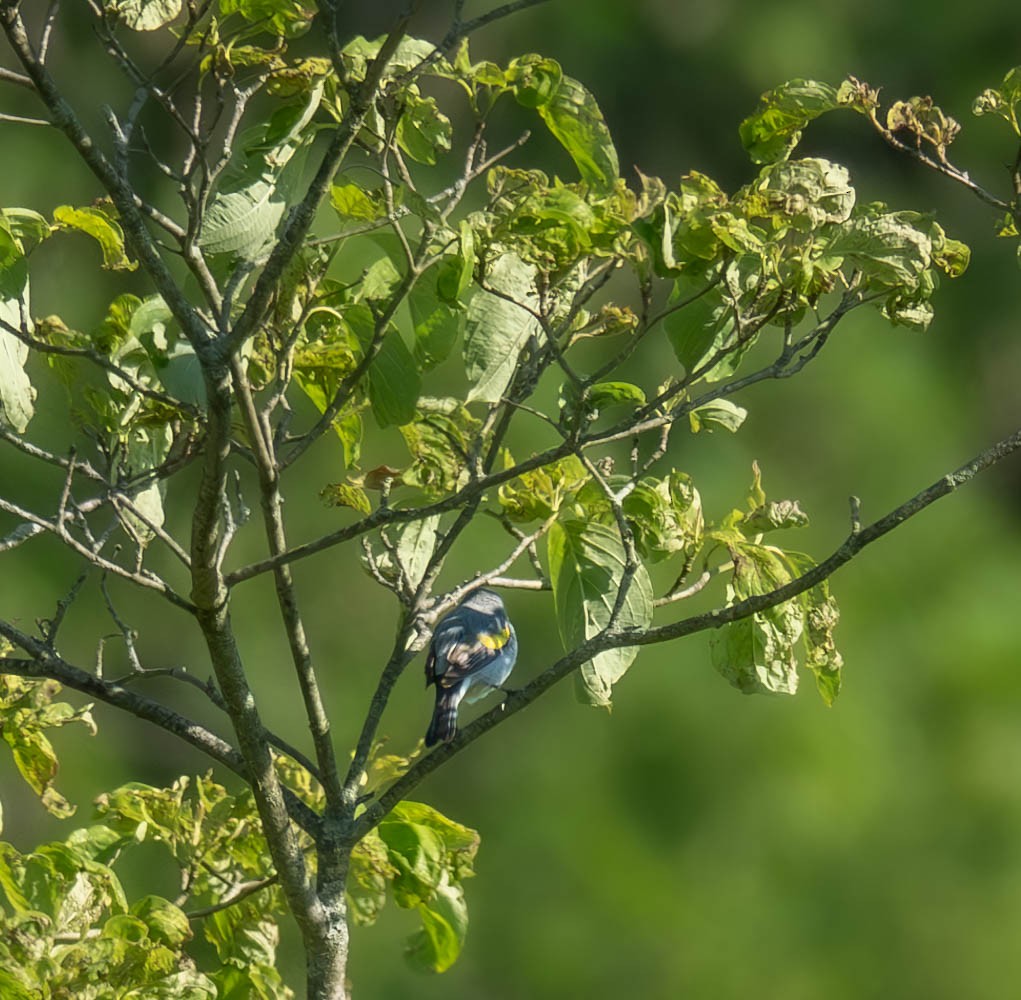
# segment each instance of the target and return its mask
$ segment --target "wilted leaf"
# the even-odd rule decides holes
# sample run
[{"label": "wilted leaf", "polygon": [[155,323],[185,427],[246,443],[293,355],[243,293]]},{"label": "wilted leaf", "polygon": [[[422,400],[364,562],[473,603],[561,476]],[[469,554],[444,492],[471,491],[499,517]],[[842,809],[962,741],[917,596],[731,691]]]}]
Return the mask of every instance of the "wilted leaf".
[{"label": "wilted leaf", "polygon": [[[625,553],[618,532],[602,524],[571,520],[555,523],[548,536],[549,565],[559,629],[565,649],[572,649],[603,630],[609,622],[626,566]],[[638,647],[623,647],[602,652],[580,667],[578,688],[579,696],[589,704],[604,707],[610,706],[612,686],[626,671],[637,655]],[[646,569],[639,564],[633,577],[616,624],[619,628],[647,628],[653,619],[652,587]]]},{"label": "wilted leaf", "polygon": [[[546,519],[560,510],[590,478],[581,461],[574,455],[525,473],[498,488],[499,501],[503,510],[511,521],[522,522]],[[504,455],[509,468],[514,464],[509,455]]]}]

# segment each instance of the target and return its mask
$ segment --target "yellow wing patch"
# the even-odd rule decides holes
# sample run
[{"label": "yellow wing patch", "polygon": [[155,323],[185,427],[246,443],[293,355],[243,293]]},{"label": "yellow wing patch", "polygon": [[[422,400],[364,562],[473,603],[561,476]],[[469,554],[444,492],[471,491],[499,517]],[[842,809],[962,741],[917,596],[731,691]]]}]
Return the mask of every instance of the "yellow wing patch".
[{"label": "yellow wing patch", "polygon": [[496,651],[502,649],[510,639],[511,631],[509,623],[504,629],[499,632],[490,634],[485,633],[479,634],[478,639],[488,649]]}]

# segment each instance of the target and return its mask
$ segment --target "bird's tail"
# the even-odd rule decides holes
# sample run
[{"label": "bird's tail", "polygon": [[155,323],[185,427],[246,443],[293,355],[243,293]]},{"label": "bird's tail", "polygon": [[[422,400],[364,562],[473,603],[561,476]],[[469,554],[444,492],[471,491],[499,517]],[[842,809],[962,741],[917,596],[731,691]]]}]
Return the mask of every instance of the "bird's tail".
[{"label": "bird's tail", "polygon": [[447,742],[452,740],[457,732],[457,712],[461,697],[461,691],[457,688],[442,688],[437,684],[435,709],[425,739],[426,748],[431,747],[440,741]]}]

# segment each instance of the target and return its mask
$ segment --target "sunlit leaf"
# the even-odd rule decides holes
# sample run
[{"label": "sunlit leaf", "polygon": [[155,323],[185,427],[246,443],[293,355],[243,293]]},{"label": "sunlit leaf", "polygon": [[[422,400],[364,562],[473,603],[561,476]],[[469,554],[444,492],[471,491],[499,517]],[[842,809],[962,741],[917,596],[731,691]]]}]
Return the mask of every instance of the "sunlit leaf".
[{"label": "sunlit leaf", "polygon": [[[602,631],[609,624],[626,568],[625,551],[617,531],[602,524],[575,520],[555,522],[548,536],[549,566],[559,629],[565,649],[570,650]],[[638,653],[637,647],[622,647],[599,653],[580,668],[577,689],[580,697],[588,704],[604,707],[610,706],[612,687],[624,674]],[[620,628],[647,628],[653,619],[652,586],[645,568],[638,564],[615,625]]]},{"label": "sunlit leaf", "polygon": [[151,31],[170,23],[180,15],[182,8],[182,0],[104,0],[104,10],[131,29],[138,31]]},{"label": "sunlit leaf", "polygon": [[534,269],[509,252],[500,256],[486,268],[485,282],[494,292],[480,290],[474,294],[468,306],[465,326],[464,361],[471,388],[468,395],[468,401],[495,402],[500,400],[513,377],[520,352],[529,339],[539,332],[539,324],[533,313],[539,304],[534,285]]},{"label": "sunlit leaf", "polygon": [[99,207],[92,206],[77,208],[65,205],[54,208],[53,217],[55,226],[60,229],[81,232],[93,238],[99,245],[102,252],[104,268],[116,270],[134,270],[138,265],[126,255],[124,233],[119,223],[111,213]]},{"label": "sunlit leaf", "polygon": [[786,158],[798,143],[803,129],[809,122],[823,113],[838,108],[837,92],[831,85],[817,81],[800,79],[790,81],[762,95],[758,109],[741,123],[740,137],[753,162],[768,163]]},{"label": "sunlit leaf", "polygon": [[34,413],[35,391],[24,368],[29,356],[29,347],[3,326],[28,332],[32,330],[29,314],[29,279],[27,262],[8,222],[0,218],[0,422],[20,434],[25,431]]}]

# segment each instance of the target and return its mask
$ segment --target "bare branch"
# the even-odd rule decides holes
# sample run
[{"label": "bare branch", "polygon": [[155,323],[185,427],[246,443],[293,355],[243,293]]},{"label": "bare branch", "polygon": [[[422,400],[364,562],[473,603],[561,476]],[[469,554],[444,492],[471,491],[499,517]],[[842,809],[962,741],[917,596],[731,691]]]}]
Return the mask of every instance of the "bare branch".
[{"label": "bare branch", "polygon": [[218,902],[212,905],[185,912],[188,920],[199,920],[226,909],[257,893],[266,888],[278,883],[279,877],[275,874],[265,878],[239,883]]}]

